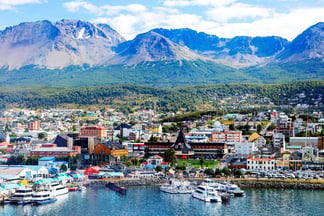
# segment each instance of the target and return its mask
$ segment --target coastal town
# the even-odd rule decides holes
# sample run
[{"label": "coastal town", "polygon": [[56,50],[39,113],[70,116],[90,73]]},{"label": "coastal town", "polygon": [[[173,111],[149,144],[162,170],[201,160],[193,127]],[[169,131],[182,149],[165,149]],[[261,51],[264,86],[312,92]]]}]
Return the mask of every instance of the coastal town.
[{"label": "coastal town", "polygon": [[[80,109],[51,109],[45,110],[12,109],[1,112],[0,127],[0,181],[1,185],[0,190],[3,202],[22,188],[32,188],[36,190],[49,184],[65,185],[65,192],[85,189],[82,185],[91,182],[102,182],[136,180],[138,184],[152,182],[162,183],[172,179],[197,179],[201,181],[209,177],[219,182],[230,179],[273,179],[301,181],[315,181],[320,182],[324,177],[324,118],[322,112],[314,112],[310,114],[287,114],[273,110],[262,111],[244,114],[236,113],[228,113],[220,116],[209,114],[204,115],[200,118],[173,122],[161,118],[162,114],[151,110],[142,110],[128,115],[112,110],[105,110],[87,111]],[[167,113],[168,117],[177,115],[174,113]]]}]

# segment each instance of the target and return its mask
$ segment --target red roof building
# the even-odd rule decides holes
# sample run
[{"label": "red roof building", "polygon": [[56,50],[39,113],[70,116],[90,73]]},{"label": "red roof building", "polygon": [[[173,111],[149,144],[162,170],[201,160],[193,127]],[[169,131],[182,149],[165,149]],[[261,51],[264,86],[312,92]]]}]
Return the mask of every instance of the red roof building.
[{"label": "red roof building", "polygon": [[85,170],[85,175],[99,174],[100,167],[98,166],[91,166],[93,167],[89,167],[89,168]]}]

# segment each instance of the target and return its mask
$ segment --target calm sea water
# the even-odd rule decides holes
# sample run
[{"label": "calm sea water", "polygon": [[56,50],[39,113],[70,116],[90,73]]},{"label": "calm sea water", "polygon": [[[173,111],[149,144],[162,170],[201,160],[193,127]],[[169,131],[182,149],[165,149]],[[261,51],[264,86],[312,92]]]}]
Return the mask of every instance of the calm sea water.
[{"label": "calm sea water", "polygon": [[135,187],[128,189],[127,195],[120,195],[106,188],[90,188],[86,191],[82,192],[73,192],[59,198],[56,203],[42,206],[16,206],[10,205],[0,206],[0,215],[6,216],[23,215],[41,215],[58,216],[67,215],[71,216],[86,215],[94,216],[107,215],[111,216],[138,215],[142,216],[187,215],[195,216],[202,215],[269,215],[273,216],[278,215],[282,216],[291,215],[297,216],[298,215],[324,215],[324,191],[294,190],[262,189],[246,189],[246,197],[233,197],[228,204],[220,203],[205,203],[193,198],[189,195],[178,195],[166,194],[159,191],[158,187]]}]

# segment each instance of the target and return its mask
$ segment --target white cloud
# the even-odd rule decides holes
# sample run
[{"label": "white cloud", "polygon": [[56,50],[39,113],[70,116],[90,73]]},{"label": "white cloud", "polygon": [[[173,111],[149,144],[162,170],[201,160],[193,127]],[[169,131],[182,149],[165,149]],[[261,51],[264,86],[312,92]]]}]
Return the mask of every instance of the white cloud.
[{"label": "white cloud", "polygon": [[162,3],[166,6],[171,7],[177,7],[194,6],[221,6],[228,5],[232,3],[238,1],[236,0],[166,0]]},{"label": "white cloud", "polygon": [[241,3],[237,3],[226,7],[216,7],[208,10],[207,13],[208,17],[213,20],[220,22],[226,22],[229,20],[234,18],[238,19],[251,18],[264,17],[268,17],[275,11],[272,9],[254,6],[246,4]]},{"label": "white cloud", "polygon": [[46,0],[0,0],[0,10],[14,10],[16,6],[28,4],[40,4],[45,3],[48,1]]},{"label": "white cloud", "polygon": [[121,11],[125,11],[136,14],[139,13],[143,13],[146,9],[147,8],[143,5],[137,4],[132,4],[124,6],[120,6],[104,5],[99,7],[85,1],[70,1],[72,2],[67,2],[63,3],[63,7],[67,9],[70,12],[77,12],[83,9],[90,13],[92,13],[98,16],[106,15],[109,16],[120,15]]},{"label": "white cloud", "polygon": [[64,7],[70,12],[86,11],[95,17],[91,21],[109,24],[127,39],[133,39],[137,34],[148,31],[154,28],[189,28],[223,37],[232,37],[240,35],[253,36],[266,36],[277,35],[291,40],[308,27],[324,19],[323,7],[314,8],[296,9],[286,13],[280,13],[274,9],[253,5],[245,4],[232,0],[219,0],[207,1],[200,0],[182,1],[168,0],[161,3],[164,5],[190,5],[207,5],[206,11],[200,11],[206,13],[206,16],[199,15],[202,13],[183,13],[180,8],[164,7],[159,6],[150,8],[139,4],[134,4],[119,6],[106,5],[98,6],[82,1],[75,1],[64,3]]},{"label": "white cloud", "polygon": [[64,7],[70,12],[77,12],[82,9],[84,9],[92,13],[100,15],[102,13],[100,7],[98,7],[94,5],[84,1],[74,1],[70,2],[67,2],[63,3],[63,7]]},{"label": "white cloud", "polygon": [[324,11],[324,7],[318,8],[298,9],[294,10],[287,14],[274,14],[273,16],[255,21],[251,23],[225,23],[215,29],[211,29],[207,32],[214,34],[224,37],[233,37],[238,35],[257,36],[270,36],[274,35],[283,37],[289,40],[293,40],[296,36],[309,27],[324,19],[324,14],[320,11]]}]

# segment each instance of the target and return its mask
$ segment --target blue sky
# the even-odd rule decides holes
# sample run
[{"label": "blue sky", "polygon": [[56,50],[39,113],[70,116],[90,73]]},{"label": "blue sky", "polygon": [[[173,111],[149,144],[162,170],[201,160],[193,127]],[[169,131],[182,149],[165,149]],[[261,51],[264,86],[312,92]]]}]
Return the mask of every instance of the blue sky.
[{"label": "blue sky", "polygon": [[136,0],[138,1],[130,0],[0,0],[0,29],[24,22],[43,20],[49,20],[53,22],[62,19],[80,19],[98,23],[106,23],[116,30],[127,39],[132,39],[139,33],[145,32],[151,29],[160,27],[169,29],[180,28],[189,28],[223,37],[231,37],[239,35],[258,36],[269,36],[274,35],[281,36],[289,40],[293,39],[304,30],[311,25],[324,21],[324,0]]}]

